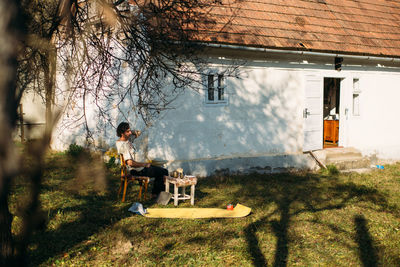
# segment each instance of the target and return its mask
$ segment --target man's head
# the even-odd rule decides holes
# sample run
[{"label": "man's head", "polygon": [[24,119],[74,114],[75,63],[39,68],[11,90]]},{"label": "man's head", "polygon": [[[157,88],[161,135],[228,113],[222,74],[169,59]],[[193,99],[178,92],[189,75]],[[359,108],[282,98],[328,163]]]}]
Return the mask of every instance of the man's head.
[{"label": "man's head", "polygon": [[132,133],[129,134],[128,131],[130,131],[130,128],[129,123],[125,122],[121,122],[118,126],[116,132],[118,137],[123,137],[121,136],[127,134],[129,135],[128,138]]}]

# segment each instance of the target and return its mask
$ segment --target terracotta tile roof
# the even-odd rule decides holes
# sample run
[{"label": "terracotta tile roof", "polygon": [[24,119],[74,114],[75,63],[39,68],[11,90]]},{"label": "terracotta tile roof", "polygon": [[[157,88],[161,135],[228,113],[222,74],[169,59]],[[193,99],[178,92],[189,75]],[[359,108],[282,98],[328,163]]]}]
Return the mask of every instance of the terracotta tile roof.
[{"label": "terracotta tile roof", "polygon": [[382,0],[235,0],[223,0],[224,5],[214,7],[208,15],[216,24],[204,26],[195,38],[205,42],[280,49],[301,50],[366,55],[400,57],[400,1]]}]

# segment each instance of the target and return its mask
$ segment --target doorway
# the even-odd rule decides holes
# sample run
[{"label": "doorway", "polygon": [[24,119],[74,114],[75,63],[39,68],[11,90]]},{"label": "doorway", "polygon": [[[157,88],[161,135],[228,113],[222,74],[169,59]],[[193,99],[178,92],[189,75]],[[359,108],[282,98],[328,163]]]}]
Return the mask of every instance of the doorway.
[{"label": "doorway", "polygon": [[324,82],[323,105],[323,148],[333,147],[337,147],[339,139],[339,121],[340,99],[340,92],[341,78],[324,78]]}]

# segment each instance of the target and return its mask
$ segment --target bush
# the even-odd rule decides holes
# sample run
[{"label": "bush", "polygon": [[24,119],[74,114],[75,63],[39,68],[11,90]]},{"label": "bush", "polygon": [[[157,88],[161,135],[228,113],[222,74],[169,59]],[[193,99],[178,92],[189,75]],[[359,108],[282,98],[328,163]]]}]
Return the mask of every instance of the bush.
[{"label": "bush", "polygon": [[105,157],[106,162],[105,164],[108,169],[119,167],[119,164],[115,162],[118,157],[118,153],[116,149],[114,148],[112,148],[105,152],[106,159]]},{"label": "bush", "polygon": [[108,161],[108,162],[105,163],[106,167],[109,169],[116,168],[120,166],[116,163],[116,158],[112,156],[111,156]]},{"label": "bush", "polygon": [[324,169],[321,169],[321,173],[325,175],[335,175],[339,174],[339,170],[337,169],[336,165],[332,164],[325,166],[328,168]]},{"label": "bush", "polygon": [[75,144],[70,144],[68,149],[67,151],[67,155],[71,156],[73,158],[78,158],[85,153],[85,148],[79,145],[77,145],[74,143]]}]

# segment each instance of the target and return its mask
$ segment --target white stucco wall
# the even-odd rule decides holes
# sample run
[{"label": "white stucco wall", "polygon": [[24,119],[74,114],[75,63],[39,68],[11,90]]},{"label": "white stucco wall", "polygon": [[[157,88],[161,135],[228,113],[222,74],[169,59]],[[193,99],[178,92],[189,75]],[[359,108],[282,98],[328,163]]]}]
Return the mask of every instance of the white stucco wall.
[{"label": "white stucco wall", "polygon": [[348,145],[357,148],[367,155],[376,154],[377,158],[396,160],[400,160],[400,107],[399,103],[400,97],[400,73],[370,72],[359,72],[360,86],[360,106],[361,104],[360,116],[351,116],[349,122],[349,134]]},{"label": "white stucco wall", "polygon": [[225,95],[228,99],[228,104],[212,106],[205,104],[205,92],[188,91],[176,101],[174,110],[169,110],[164,116],[154,127],[149,137],[151,144],[149,151],[149,157],[162,157],[171,160],[188,160],[202,158],[212,158],[265,155],[270,154],[291,154],[301,152],[302,128],[302,121],[301,112],[302,98],[301,75],[297,71],[265,69],[260,66],[249,66],[244,69],[244,73],[241,79],[230,77],[226,79]]},{"label": "white stucco wall", "polygon": [[[248,55],[241,53],[241,58],[245,63],[241,68],[240,78],[226,77],[225,96],[229,102],[225,105],[209,106],[205,104],[205,91],[196,92],[188,90],[173,103],[174,108],[163,113],[148,130],[129,106],[124,107],[128,113],[127,118],[121,118],[117,109],[111,111],[111,116],[116,126],[120,121],[128,120],[133,128],[142,130],[143,134],[138,143],[148,158],[161,158],[169,161],[170,170],[182,165],[188,174],[208,175],[217,170],[226,171],[242,171],[247,170],[273,172],[282,168],[315,168],[315,162],[307,155],[303,155],[303,135],[304,81],[306,76],[311,74],[321,78],[328,77],[342,78],[339,145],[346,147],[355,147],[366,155],[374,154],[382,158],[400,160],[400,128],[397,103],[400,98],[400,71],[399,66],[382,67],[378,62],[359,60],[357,62],[345,61],[341,72],[333,70],[333,59],[286,55],[288,56],[257,54]],[[115,145],[115,128],[103,121],[98,121],[95,110],[88,110],[89,125],[94,131],[98,145],[106,148]],[[53,148],[64,149],[72,142],[80,143],[85,140],[84,125],[71,129],[59,127],[53,141]],[[352,85],[354,77],[359,79],[361,93],[360,116],[352,116]],[[227,59],[214,59],[214,63],[209,67],[214,70],[222,69]],[[78,109],[68,114],[80,114]],[[345,114],[345,108],[350,112]]]},{"label": "white stucco wall", "polygon": [[[23,114],[24,132],[24,139],[27,140],[39,138],[43,135],[45,128],[45,105],[42,97],[32,91],[27,91],[23,96],[21,100]],[[18,121],[16,132],[14,135],[14,139],[21,140],[21,130],[20,121]],[[20,112],[20,110],[17,111]]]},{"label": "white stucco wall", "polygon": [[[86,121],[83,117],[83,112],[79,102],[74,108],[66,109],[62,116],[60,118],[52,136],[52,141],[51,145],[52,149],[63,151],[67,149],[70,144],[74,143],[82,146],[86,146],[88,141],[90,142],[94,141],[93,146],[102,150],[107,150],[111,147],[115,147],[115,142],[117,138],[116,133],[116,127],[120,121],[128,121],[132,126],[132,128],[143,128],[143,123],[135,112],[130,106],[122,104],[120,107],[125,113],[126,118],[122,116],[118,109],[113,107],[113,103],[108,103],[111,107],[106,119],[101,117],[92,97],[87,97],[86,102]],[[63,99],[60,98],[58,108],[63,109]],[[88,139],[87,128],[90,129],[91,138]]]}]

